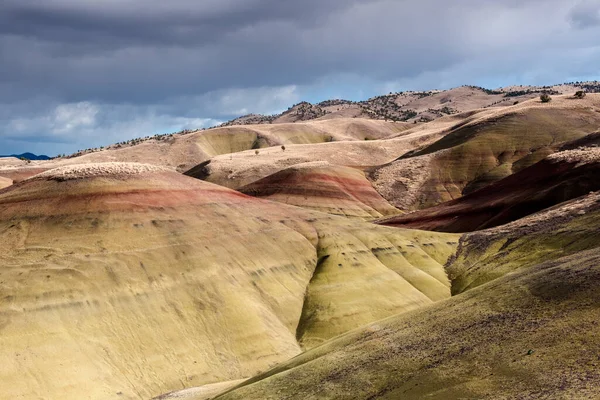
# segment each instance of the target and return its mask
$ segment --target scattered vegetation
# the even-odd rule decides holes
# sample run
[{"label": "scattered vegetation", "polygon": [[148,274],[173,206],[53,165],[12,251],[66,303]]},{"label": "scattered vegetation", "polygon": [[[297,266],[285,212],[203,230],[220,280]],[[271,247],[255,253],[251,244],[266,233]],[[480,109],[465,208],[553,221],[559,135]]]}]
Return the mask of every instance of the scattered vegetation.
[{"label": "scattered vegetation", "polygon": [[[213,128],[237,125],[260,124],[273,124],[278,118],[289,116],[290,122],[311,120],[325,115],[331,112],[324,108],[339,106],[357,106],[363,113],[359,116],[375,119],[398,122],[411,121],[415,123],[422,122],[429,122],[435,118],[458,113],[456,109],[446,106],[440,109],[432,108],[422,111],[417,111],[408,107],[411,99],[420,99],[440,93],[440,91],[410,91],[406,92],[397,92],[375,97],[362,101],[353,101],[341,99],[326,100],[316,104],[303,101],[290,107],[282,113],[273,115],[250,114],[231,120]],[[468,88],[481,91],[489,95],[501,95],[505,98],[485,106],[490,107],[500,104],[511,98],[518,97],[532,98],[536,95],[546,94],[548,97],[561,94],[556,88],[561,86],[522,87],[518,90],[495,90],[469,84]],[[53,158],[71,158],[108,149],[116,149],[138,145],[150,140],[169,142],[176,136],[212,128],[204,128],[195,130],[185,130],[173,133],[148,136],[124,141],[107,146],[103,146],[81,150],[69,155],[61,154]],[[577,81],[562,84],[578,88],[574,98],[582,99],[588,93],[600,93],[600,82],[596,81],[581,82]],[[449,98],[446,102],[442,99],[441,104],[453,101]],[[518,99],[511,104],[516,105],[520,103]]]},{"label": "scattered vegetation", "polygon": [[68,159],[99,151],[117,149],[135,146],[146,142],[153,141],[170,143],[175,137],[206,130],[211,128],[202,128],[193,130],[188,129],[177,132],[164,134],[157,134],[128,140],[115,143],[111,145],[84,149],[68,155],[66,154],[60,154],[52,158],[55,159],[63,158]]},{"label": "scattered vegetation", "polygon": [[489,95],[499,95],[504,94],[504,92],[496,90],[493,90],[485,88],[479,86],[467,85],[469,88],[482,91]]},{"label": "scattered vegetation", "polygon": [[540,99],[542,103],[547,103],[551,101],[552,100],[549,94],[547,93],[543,93],[540,95]]}]

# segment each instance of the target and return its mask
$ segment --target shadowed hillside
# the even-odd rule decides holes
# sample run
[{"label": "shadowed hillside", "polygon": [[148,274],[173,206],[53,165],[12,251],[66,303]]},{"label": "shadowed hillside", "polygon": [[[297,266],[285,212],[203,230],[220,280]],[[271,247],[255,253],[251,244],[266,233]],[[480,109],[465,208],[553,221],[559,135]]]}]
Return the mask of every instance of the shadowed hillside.
[{"label": "shadowed hillside", "polygon": [[595,192],[531,215],[511,223],[487,230],[465,234],[461,239],[461,244],[454,258],[448,264],[447,271],[452,281],[452,290],[454,294],[460,293],[519,269],[531,266],[544,261],[555,259],[562,256],[597,247],[600,242],[600,194]]},{"label": "shadowed hillside", "polygon": [[408,214],[380,220],[378,223],[390,226],[398,226],[446,232],[467,232],[489,228],[508,223],[544,209],[600,189],[600,182],[597,178],[600,174],[600,149],[589,148],[578,150],[569,150],[556,153],[530,167],[463,197],[440,205]]}]

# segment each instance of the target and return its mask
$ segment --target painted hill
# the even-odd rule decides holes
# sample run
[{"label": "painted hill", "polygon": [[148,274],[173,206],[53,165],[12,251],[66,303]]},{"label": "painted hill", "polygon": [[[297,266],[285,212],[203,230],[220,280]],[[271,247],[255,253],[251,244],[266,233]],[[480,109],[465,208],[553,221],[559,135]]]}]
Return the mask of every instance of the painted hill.
[{"label": "painted hill", "polygon": [[389,226],[399,226],[445,232],[466,232],[489,228],[505,224],[558,204],[600,189],[600,182],[596,177],[600,176],[600,148],[593,147],[574,150],[568,150],[556,153],[530,167],[463,197],[440,205],[411,213],[381,220],[377,222]]},{"label": "painted hill", "polygon": [[422,309],[396,316],[348,333],[237,386],[231,391],[215,398],[220,400],[241,399],[306,399],[329,398],[378,399],[444,399],[467,398],[487,399],[560,398],[597,398],[600,394],[600,374],[597,368],[600,338],[597,334],[598,307],[600,296],[595,284],[600,278],[600,253],[597,249],[536,266],[497,280],[467,293]]},{"label": "painted hill", "polygon": [[[600,95],[590,92],[581,100],[571,96],[579,83],[545,88],[516,87],[492,90],[468,86],[446,91],[394,93],[360,102],[330,100],[317,104],[301,103],[274,117],[249,116],[219,128],[148,137],[46,161],[0,160],[0,364],[0,398],[168,399],[247,398],[391,398],[596,398],[599,394],[597,321],[600,301],[595,285],[600,277],[600,196],[597,185],[599,151]],[[542,104],[538,99],[540,91],[552,92],[553,101]],[[392,227],[372,223],[373,218],[389,217]],[[466,233],[446,233],[405,228],[401,226]]]},{"label": "painted hill", "polygon": [[371,169],[368,175],[377,191],[393,205],[403,210],[423,209],[464,196],[536,163],[550,154],[560,150],[561,146],[595,131],[600,124],[600,94],[586,96],[585,100],[575,100],[570,96],[555,97],[552,104],[544,104],[537,100],[532,100],[494,112],[478,113],[458,123],[436,142],[423,148],[411,152],[388,164]]},{"label": "painted hill", "polygon": [[[331,340],[247,381],[239,383],[215,399],[263,399],[346,398],[350,395],[353,399],[488,398],[520,399],[525,397],[594,398],[599,395],[600,374],[595,373],[596,355],[600,350],[600,338],[595,334],[600,300],[594,283],[600,278],[599,224],[600,220],[600,195],[593,193],[504,226],[462,236],[457,255],[448,261],[447,266],[454,296],[423,308],[403,313],[352,331]],[[565,341],[565,332],[571,332]],[[189,399],[202,399],[191,395]]]},{"label": "painted hill", "polygon": [[354,168],[335,166],[325,162],[315,162],[311,163],[298,164],[245,186],[237,189],[241,192],[252,196],[302,207],[341,216],[371,220],[386,215],[393,215],[399,212],[377,193],[366,178],[363,172]]},{"label": "painted hill", "polygon": [[388,228],[252,198],[228,189],[187,177],[163,167],[131,163],[105,163],[61,167],[38,175],[0,191],[0,342],[0,361],[7,367],[0,370],[0,392],[8,398],[148,398],[173,390],[249,377],[339,334],[396,313],[422,307],[450,296],[450,284],[442,266],[457,247],[457,235]]},{"label": "painted hill", "polygon": [[452,283],[453,294],[458,294],[520,269],[529,267],[536,264],[597,247],[600,242],[600,194],[595,192],[585,196],[566,202],[502,226],[463,235],[458,251],[446,268]]}]

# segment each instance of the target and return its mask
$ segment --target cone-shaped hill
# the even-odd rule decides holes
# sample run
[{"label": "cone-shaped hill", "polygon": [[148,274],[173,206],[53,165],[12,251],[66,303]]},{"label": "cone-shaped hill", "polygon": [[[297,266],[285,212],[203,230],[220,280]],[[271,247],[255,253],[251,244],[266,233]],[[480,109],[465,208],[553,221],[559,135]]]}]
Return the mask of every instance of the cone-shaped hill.
[{"label": "cone-shaped hill", "polygon": [[388,228],[254,198],[159,167],[130,163],[108,163],[61,167],[0,190],[0,364],[0,390],[6,398],[31,398],[144,399],[174,390],[249,377],[334,336],[390,315],[423,307],[450,296],[450,283],[442,266],[456,250],[458,235]]},{"label": "cone-shaped hill", "polygon": [[298,206],[332,214],[361,219],[370,220],[387,215],[400,213],[375,191],[363,172],[355,168],[335,166],[325,162],[314,162],[296,165],[238,189],[241,192],[252,196]]},{"label": "cone-shaped hill", "polygon": [[489,228],[507,223],[544,209],[600,189],[600,148],[592,147],[590,148],[558,152],[535,164],[510,176],[463,197],[434,207],[378,221],[384,225],[447,232],[467,232]]}]

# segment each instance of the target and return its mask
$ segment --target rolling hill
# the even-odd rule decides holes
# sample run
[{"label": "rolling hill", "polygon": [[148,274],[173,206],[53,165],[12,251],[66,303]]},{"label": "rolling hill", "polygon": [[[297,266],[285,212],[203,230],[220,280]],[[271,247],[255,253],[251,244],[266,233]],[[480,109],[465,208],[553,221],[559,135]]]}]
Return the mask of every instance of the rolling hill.
[{"label": "rolling hill", "polygon": [[377,193],[366,178],[363,172],[354,168],[335,166],[325,162],[313,162],[293,166],[238,189],[238,191],[252,196],[302,207],[341,216],[370,220],[386,215],[392,215],[400,213]]},{"label": "rolling hill", "polygon": [[585,136],[597,130],[600,123],[600,95],[589,95],[583,100],[576,100],[569,96],[555,97],[551,104],[544,104],[536,99],[490,113],[476,114],[458,123],[434,143],[406,154],[395,161],[370,169],[368,175],[377,191],[393,205],[407,211],[427,208],[471,193],[536,163],[550,154],[560,150],[562,145]]},{"label": "rolling hill", "polygon": [[540,264],[426,308],[402,314],[350,332],[239,385],[215,399],[385,399],[440,399],[475,398],[479,399],[568,398],[597,398],[600,394],[600,374],[597,367],[600,338],[597,334],[600,298],[595,284],[600,278],[600,252],[596,249],[550,262]]},{"label": "rolling hill", "polygon": [[[0,398],[173,399],[244,399],[597,398],[600,394],[598,319],[600,299],[595,286],[600,276],[600,195],[598,191],[600,94],[588,93],[582,100],[571,95],[581,83],[542,88],[514,87],[492,90],[470,86],[444,91],[392,93],[360,102],[330,100],[315,104],[302,102],[275,116],[247,115],[218,128],[147,137],[45,161],[0,158],[0,362]],[[541,91],[552,92],[552,102],[542,104],[538,98]]]},{"label": "rolling hill", "polygon": [[600,149],[593,147],[558,152],[535,164],[503,179],[472,193],[449,202],[407,214],[379,220],[378,223],[389,226],[397,226],[446,232],[467,232],[485,229],[505,224],[558,204],[600,189],[600,183],[596,178],[600,173]]},{"label": "rolling hill", "polygon": [[0,360],[6,367],[0,370],[0,391],[5,398],[33,397],[102,399],[115,397],[129,399],[147,398],[174,390],[248,377],[339,334],[381,318],[428,305],[450,296],[450,285],[442,266],[457,247],[458,235],[387,228],[255,198],[182,175],[163,167],[131,163],[103,163],[62,167],[44,172],[0,191],[0,342]]}]

